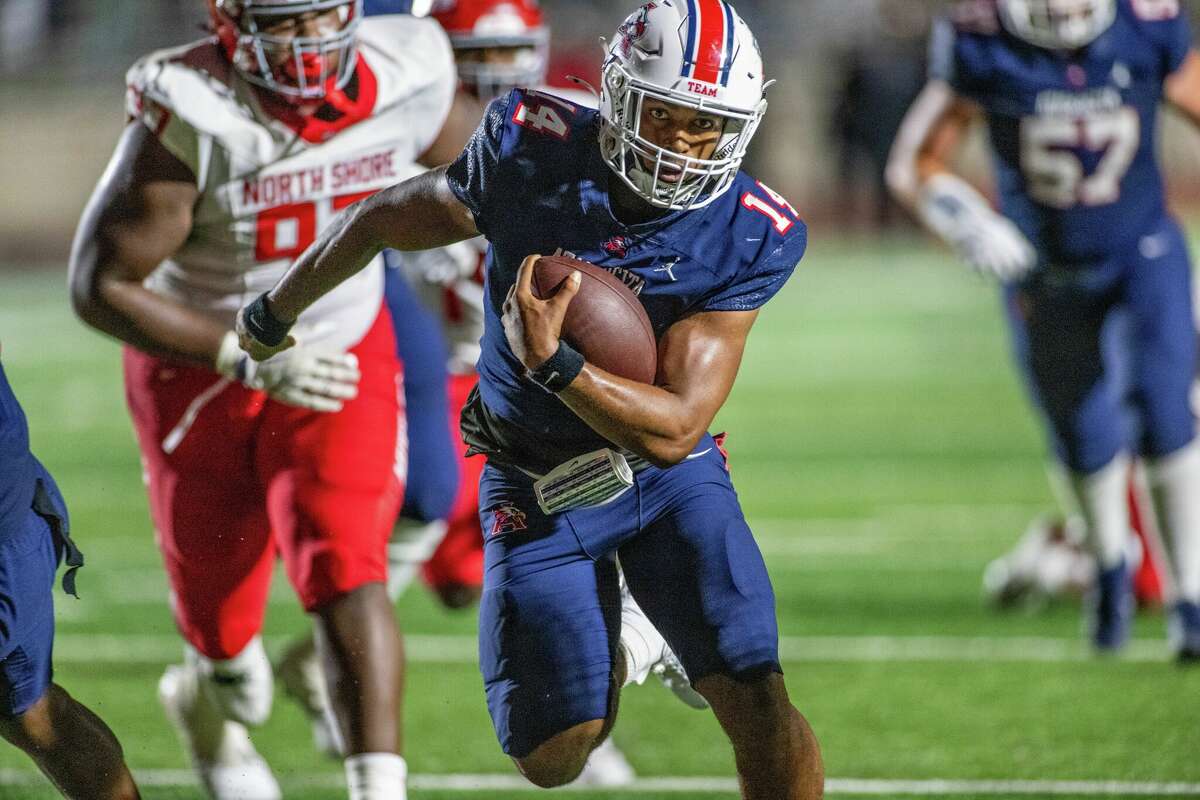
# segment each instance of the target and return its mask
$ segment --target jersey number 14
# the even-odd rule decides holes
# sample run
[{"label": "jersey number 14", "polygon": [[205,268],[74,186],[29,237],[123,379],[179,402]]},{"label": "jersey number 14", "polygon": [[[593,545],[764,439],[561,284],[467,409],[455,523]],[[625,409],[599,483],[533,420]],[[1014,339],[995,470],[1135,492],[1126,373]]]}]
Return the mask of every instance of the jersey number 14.
[{"label": "jersey number 14", "polygon": [[[1064,209],[1080,205],[1096,206],[1114,203],[1119,199],[1121,182],[1137,154],[1140,136],[1140,120],[1134,108],[1122,107],[1112,111],[1100,112],[1077,118],[1066,116],[1034,116],[1023,119],[1021,125],[1021,160],[1029,194],[1041,204]],[[1088,176],[1076,151],[1080,149],[1103,153],[1094,171]]]}]

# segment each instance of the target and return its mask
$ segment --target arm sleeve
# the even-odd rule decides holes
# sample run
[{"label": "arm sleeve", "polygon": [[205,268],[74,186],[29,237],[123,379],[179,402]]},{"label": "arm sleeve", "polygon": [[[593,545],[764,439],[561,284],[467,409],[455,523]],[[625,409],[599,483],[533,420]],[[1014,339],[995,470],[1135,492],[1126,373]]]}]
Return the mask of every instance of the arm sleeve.
[{"label": "arm sleeve", "polygon": [[138,120],[148,127],[168,150],[199,177],[200,171],[200,137],[197,131],[175,112],[167,92],[162,88],[160,79],[163,66],[157,63],[143,61],[132,67],[127,75],[126,112],[129,120]]},{"label": "arm sleeve", "polygon": [[928,61],[929,80],[939,80],[943,81],[958,89],[958,72],[956,50],[956,32],[953,24],[949,19],[942,17],[934,21],[930,37]]},{"label": "arm sleeve", "polygon": [[495,188],[499,178],[499,168],[505,127],[512,94],[507,97],[494,99],[488,106],[483,119],[458,158],[448,166],[446,174],[450,189],[461,202],[471,211],[478,229],[487,236],[490,205],[497,192]]},{"label": "arm sleeve", "polygon": [[798,229],[765,258],[746,271],[740,271],[734,280],[708,299],[704,306],[704,311],[747,311],[762,307],[782,288],[804,255],[807,245],[807,227],[802,223],[797,223]]}]

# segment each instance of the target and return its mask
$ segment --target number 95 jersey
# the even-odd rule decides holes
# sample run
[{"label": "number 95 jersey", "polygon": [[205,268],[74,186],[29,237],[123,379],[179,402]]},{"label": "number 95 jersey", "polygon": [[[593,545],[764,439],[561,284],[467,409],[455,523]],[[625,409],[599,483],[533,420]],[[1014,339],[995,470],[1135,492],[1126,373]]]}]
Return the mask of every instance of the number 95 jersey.
[{"label": "number 95 jersey", "polygon": [[1162,177],[1155,156],[1157,117],[1165,79],[1183,63],[1191,46],[1190,30],[1176,0],[1118,0],[1118,13],[1112,26],[1089,46],[1072,54],[1033,46],[1009,34],[1000,24],[993,0],[967,0],[936,25],[932,41],[931,78],[945,80],[960,95],[978,103],[985,112],[995,158],[997,185],[1003,213],[1015,222],[1050,264],[1082,266],[1122,251],[1161,220],[1166,211]]},{"label": "number 95 jersey", "polygon": [[[435,21],[400,15],[365,18],[357,29],[357,67],[347,87],[310,118],[302,118],[286,107],[268,113],[265,97],[237,75],[213,39],[148,55],[132,67],[128,75],[127,113],[147,126],[173,155],[193,170],[200,193],[194,209],[191,232],[184,244],[147,279],[147,288],[233,323],[237,310],[260,292],[270,289],[341,208],[414,174],[414,162],[437,137],[452,104],[457,80],[450,43]],[[300,325],[308,329],[305,339],[348,348],[365,336],[382,302],[383,269],[371,265],[322,298],[301,316]]]}]

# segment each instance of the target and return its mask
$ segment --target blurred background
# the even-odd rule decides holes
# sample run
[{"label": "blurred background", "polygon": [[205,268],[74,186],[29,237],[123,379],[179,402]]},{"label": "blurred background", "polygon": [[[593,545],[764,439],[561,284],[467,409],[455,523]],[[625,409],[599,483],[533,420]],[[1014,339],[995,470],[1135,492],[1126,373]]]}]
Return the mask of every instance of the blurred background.
[{"label": "blurred background", "polygon": [[[742,0],[736,5],[760,39],[769,74],[779,81],[769,92],[772,106],[751,154],[750,169],[791,199],[814,224],[837,224],[845,231],[908,224],[884,196],[881,186],[882,161],[904,110],[923,82],[929,19],[941,4],[936,0]],[[104,165],[122,125],[123,73],[138,56],[154,49],[181,44],[203,35],[206,12],[203,0],[0,0],[0,159],[0,264],[62,262],[81,207]],[[554,34],[555,61],[552,76],[556,83],[569,73],[594,80],[600,56],[599,36],[608,36],[635,3],[629,0],[543,0]],[[1165,145],[1171,188],[1180,203],[1200,195],[1200,144],[1168,125]],[[1193,14],[1200,10],[1200,0],[1187,0]]]},{"label": "blurred background", "polygon": [[[923,84],[927,33],[937,0],[733,0],[760,40],[773,86],[766,121],[751,150],[749,170],[792,200],[813,227],[809,256],[756,326],[735,390],[713,429],[730,431],[732,472],[775,583],[789,691],[821,736],[832,794],[916,795],[886,780],[927,780],[919,795],[962,800],[1006,794],[1002,781],[1074,780],[1063,797],[1200,795],[1200,672],[1177,670],[1167,662],[1161,614],[1141,614],[1130,653],[1118,660],[1093,660],[1081,640],[1078,603],[1066,601],[998,614],[983,601],[980,578],[987,563],[1010,547],[1033,517],[1054,507],[1043,470],[1044,440],[1011,365],[996,292],[923,237],[881,191],[882,163],[904,110]],[[180,657],[123,397],[118,347],[74,319],[65,292],[66,259],[75,223],[123,127],[124,71],[142,54],[204,36],[205,0],[0,0],[0,327],[5,369],[29,415],[34,448],[55,474],[72,506],[73,528],[90,562],[80,577],[81,603],[58,596],[57,677],[113,725],[134,767],[156,786],[154,797],[193,800],[201,797],[152,694],[163,665]],[[411,670],[406,726],[417,800],[477,797],[443,790],[456,773],[494,774],[514,787],[511,766],[494,745],[475,660],[474,613],[448,613],[415,588],[399,606]],[[678,776],[685,800],[733,795],[731,753],[715,722],[651,688],[627,692],[614,737],[643,776]],[[600,45],[638,0],[542,0],[554,35],[553,83],[573,73],[596,82]],[[325,800],[339,779],[337,764],[314,761],[305,719],[282,699],[257,746],[289,783],[289,800]],[[1174,206],[1189,223],[1200,209],[1200,136],[1168,118],[1162,147]],[[0,800],[40,800],[54,796],[17,751],[0,746]],[[270,650],[307,626],[284,580],[276,580],[265,634]],[[978,139],[967,148],[968,171],[986,186],[985,150]],[[1009,792],[1041,797],[1044,783],[1026,783]],[[1200,0],[1186,0],[1194,21],[1200,22]]]}]

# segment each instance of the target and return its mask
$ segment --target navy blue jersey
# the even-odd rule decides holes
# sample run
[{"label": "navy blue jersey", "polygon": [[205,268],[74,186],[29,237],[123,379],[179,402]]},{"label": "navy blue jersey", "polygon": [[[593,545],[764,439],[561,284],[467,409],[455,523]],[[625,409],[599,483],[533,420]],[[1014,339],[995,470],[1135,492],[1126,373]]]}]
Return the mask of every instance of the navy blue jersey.
[{"label": "navy blue jersey", "polygon": [[563,251],[614,272],[638,295],[659,337],[676,321],[696,312],[758,309],[782,287],[804,254],[807,240],[806,226],[783,198],[742,172],[727,192],[705,208],[669,213],[649,223],[626,225],[614,218],[607,193],[611,171],[602,159],[598,142],[598,113],[542,93],[519,89],[492,102],[477,132],[447,173],[453,193],[472,211],[478,228],[490,242],[486,268],[485,329],[478,368],[480,397],[491,414],[520,427],[527,437],[528,450],[543,453],[552,464],[607,444],[556,397],[525,378],[525,369],[509,349],[500,321],[503,301],[525,256]]},{"label": "navy blue jersey", "polygon": [[1002,29],[991,1],[971,0],[934,29],[931,59],[932,77],[945,80],[960,94],[980,104],[986,115],[996,167],[997,186],[1004,214],[1014,221],[1048,261],[1062,265],[1087,264],[1124,250],[1128,244],[1158,224],[1166,213],[1163,183],[1154,152],[1158,113],[1165,79],[1181,65],[1192,45],[1188,23],[1172,4],[1142,0],[1119,0],[1115,23],[1092,44],[1073,54],[1031,46]]}]

